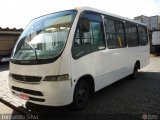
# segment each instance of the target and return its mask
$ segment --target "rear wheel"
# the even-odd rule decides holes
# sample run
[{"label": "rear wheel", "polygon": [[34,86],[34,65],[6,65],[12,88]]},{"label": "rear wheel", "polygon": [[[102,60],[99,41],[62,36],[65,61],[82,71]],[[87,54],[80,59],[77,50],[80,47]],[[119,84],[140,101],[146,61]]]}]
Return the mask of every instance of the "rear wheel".
[{"label": "rear wheel", "polygon": [[131,78],[134,79],[136,79],[138,76],[138,69],[139,69],[137,64],[135,64],[133,71],[132,75],[131,73]]},{"label": "rear wheel", "polygon": [[71,108],[74,110],[80,110],[84,108],[87,104],[89,99],[90,94],[89,89],[89,87],[86,81],[82,80],[80,81],[76,84],[74,93],[73,102],[71,105]]}]

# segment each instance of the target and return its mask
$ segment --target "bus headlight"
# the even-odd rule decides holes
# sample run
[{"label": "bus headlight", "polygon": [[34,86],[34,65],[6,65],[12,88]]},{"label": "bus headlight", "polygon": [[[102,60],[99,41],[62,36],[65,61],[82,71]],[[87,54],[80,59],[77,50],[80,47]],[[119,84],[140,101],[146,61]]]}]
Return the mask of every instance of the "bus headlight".
[{"label": "bus headlight", "polygon": [[63,74],[65,75],[52,76],[46,76],[43,81],[60,81],[69,80],[69,75],[67,74]]}]

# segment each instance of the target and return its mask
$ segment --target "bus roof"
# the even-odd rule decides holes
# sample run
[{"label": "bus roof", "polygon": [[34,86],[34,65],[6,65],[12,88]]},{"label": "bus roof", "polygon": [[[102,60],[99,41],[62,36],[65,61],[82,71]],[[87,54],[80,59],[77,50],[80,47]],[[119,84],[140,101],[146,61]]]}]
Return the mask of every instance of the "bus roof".
[{"label": "bus roof", "polygon": [[87,10],[90,11],[96,12],[110,16],[121,19],[126,21],[133,22],[137,24],[143,25],[146,26],[146,24],[140,22],[132,19],[127,18],[117,15],[107,12],[97,9],[90,7],[84,6],[86,7],[80,7],[74,8],[80,12]]}]

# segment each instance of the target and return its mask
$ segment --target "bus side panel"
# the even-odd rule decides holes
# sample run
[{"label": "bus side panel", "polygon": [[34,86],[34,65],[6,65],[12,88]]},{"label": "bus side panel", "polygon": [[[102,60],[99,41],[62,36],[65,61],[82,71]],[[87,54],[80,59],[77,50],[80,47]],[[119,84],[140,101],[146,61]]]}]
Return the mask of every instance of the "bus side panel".
[{"label": "bus side panel", "polygon": [[140,58],[141,62],[140,60],[141,64],[141,68],[142,68],[149,64],[149,59],[150,61],[149,57],[150,59],[150,50],[149,45],[144,46],[140,47],[140,56],[141,60]]},{"label": "bus side panel", "polygon": [[[102,62],[101,66],[98,65],[96,66],[99,70],[101,74],[100,74],[96,76],[95,77],[95,84],[97,84],[95,88],[96,88],[96,91],[114,82],[116,82],[116,81],[121,79],[122,78],[123,78],[128,75],[131,74],[132,71],[130,70],[129,65],[127,61],[128,59],[125,58],[127,57],[126,50],[123,48],[119,49],[109,49],[105,51],[103,51],[99,54],[97,58],[101,60]],[[103,67],[104,67],[104,70],[100,69]]]},{"label": "bus side panel", "polygon": [[82,76],[88,74],[92,75],[95,81],[95,91],[96,91],[118,80],[132,73],[132,71],[129,66],[126,52],[125,52],[126,50],[122,48],[123,49],[106,50],[95,52],[82,57],[76,60],[72,60],[72,75],[73,79],[77,80]]}]

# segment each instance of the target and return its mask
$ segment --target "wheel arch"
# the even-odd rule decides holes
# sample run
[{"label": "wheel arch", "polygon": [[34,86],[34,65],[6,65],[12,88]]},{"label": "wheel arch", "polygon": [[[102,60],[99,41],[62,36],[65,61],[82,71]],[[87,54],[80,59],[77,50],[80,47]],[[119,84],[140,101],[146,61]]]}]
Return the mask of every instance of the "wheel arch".
[{"label": "wheel arch", "polygon": [[85,74],[87,75],[84,75],[80,77],[79,78],[76,84],[80,81],[82,80],[86,81],[89,87],[89,88],[91,95],[95,92],[95,84],[93,76],[89,74]]},{"label": "wheel arch", "polygon": [[136,66],[137,64],[139,70],[141,68],[140,61],[141,60],[137,60],[135,63]]}]

